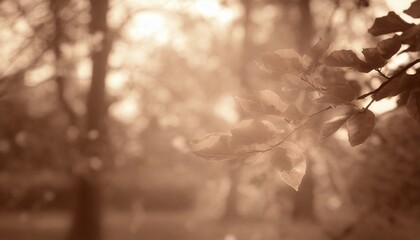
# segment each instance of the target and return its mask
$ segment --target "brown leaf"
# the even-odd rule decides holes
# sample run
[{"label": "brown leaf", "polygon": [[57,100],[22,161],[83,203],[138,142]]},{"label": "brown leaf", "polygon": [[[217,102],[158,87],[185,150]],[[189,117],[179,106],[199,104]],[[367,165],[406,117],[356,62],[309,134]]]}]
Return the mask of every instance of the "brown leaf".
[{"label": "brown leaf", "polygon": [[349,119],[350,115],[345,115],[343,116],[339,116],[331,119],[323,123],[323,125],[321,129],[321,137],[324,138],[328,137],[335,133],[339,128],[343,126],[345,122]]},{"label": "brown leaf", "polygon": [[324,95],[319,98],[315,99],[316,102],[321,103],[327,103],[335,105],[348,104],[349,104],[354,100],[357,98],[356,92],[354,90],[350,85],[341,85],[339,86],[333,86],[328,88],[326,93],[324,93]]},{"label": "brown leaf", "polygon": [[375,123],[375,116],[372,111],[368,110],[370,109],[366,109],[362,112],[358,112],[354,114],[348,119],[347,124],[347,128],[349,140],[351,146],[356,146],[364,142],[371,134],[373,130]]},{"label": "brown leaf", "polygon": [[403,12],[408,15],[409,15],[414,18],[420,18],[420,0],[415,0],[417,1],[412,2],[410,7]]},{"label": "brown leaf", "polygon": [[304,154],[300,148],[296,144],[286,141],[279,146],[273,149],[268,152],[270,159],[271,164],[280,172],[280,175],[284,182],[293,187],[297,192],[306,171],[306,159]]},{"label": "brown leaf", "polygon": [[401,43],[401,38],[397,35],[395,35],[391,38],[389,38],[379,42],[377,45],[378,50],[380,54],[384,59],[388,59],[398,52],[401,47],[402,41]]},{"label": "brown leaf", "polygon": [[372,27],[367,31],[374,36],[377,36],[396,32],[400,32],[408,29],[414,25],[406,22],[394,12],[392,11],[385,16],[383,17],[376,18]]},{"label": "brown leaf", "polygon": [[352,67],[356,65],[357,65],[360,60],[355,53],[351,50],[337,50],[333,52],[325,59],[325,63],[330,66],[343,67]]},{"label": "brown leaf", "polygon": [[395,90],[398,86],[400,84],[401,78],[395,78],[390,81],[390,82],[380,89],[373,95],[373,99],[376,101],[378,101],[385,98],[390,96],[392,92],[396,91]]},{"label": "brown leaf", "polygon": [[362,52],[365,58],[367,64],[372,68],[379,68],[383,67],[386,63],[386,59],[384,59],[380,53],[378,48],[376,47],[374,48],[366,48],[362,50]]},{"label": "brown leaf", "polygon": [[420,25],[415,25],[410,28],[402,33],[400,37],[403,44],[406,44],[410,46],[401,52],[413,52],[420,51],[420,43],[418,40],[420,37]]},{"label": "brown leaf", "polygon": [[364,62],[351,50],[336,50],[338,51],[333,51],[325,60],[325,64],[329,66],[338,67],[349,67],[357,70],[361,72],[369,72],[373,69]]},{"label": "brown leaf", "polygon": [[378,101],[384,98],[389,97],[395,96],[413,88],[418,87],[420,87],[420,72],[415,73],[417,74],[408,74],[404,73],[397,77],[391,80],[388,84],[383,87],[377,92],[375,93],[373,97],[375,101]]},{"label": "brown leaf", "polygon": [[414,120],[420,123],[420,89],[414,89],[416,90],[412,90],[408,99],[406,107],[409,114]]},{"label": "brown leaf", "polygon": [[420,34],[420,25],[415,25],[410,28],[402,33],[400,37],[402,43],[405,44],[411,44],[416,41],[417,41],[416,39]]}]

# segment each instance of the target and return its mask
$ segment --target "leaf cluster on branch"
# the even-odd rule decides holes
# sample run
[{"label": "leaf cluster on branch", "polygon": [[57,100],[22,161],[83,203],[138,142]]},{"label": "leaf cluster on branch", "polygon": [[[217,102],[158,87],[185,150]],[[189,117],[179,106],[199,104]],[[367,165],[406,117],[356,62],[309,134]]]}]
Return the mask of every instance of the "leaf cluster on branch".
[{"label": "leaf cluster on branch", "polygon": [[[305,151],[321,140],[332,135],[345,125],[347,129],[349,141],[352,147],[362,144],[371,135],[375,125],[376,117],[369,107],[375,101],[409,92],[409,97],[406,105],[407,111],[420,124],[420,72],[417,67],[414,74],[406,72],[420,63],[420,59],[416,59],[387,76],[381,70],[396,54],[404,52],[420,52],[420,25],[408,23],[395,13],[391,11],[385,16],[377,18],[368,32],[374,36],[392,34],[394,35],[378,42],[376,46],[363,49],[361,58],[351,50],[336,50],[327,55],[330,42],[322,38],[306,53],[302,56],[291,49],[283,49],[264,54],[256,63],[259,68],[274,75],[278,84],[282,86],[283,93],[290,92],[297,96],[305,96],[308,100],[304,102],[305,107],[297,101],[292,101],[269,89],[256,92],[249,98],[237,98],[244,111],[261,117],[268,116],[281,118],[290,126],[283,129],[267,120],[248,119],[238,123],[229,133],[211,134],[194,142],[193,151],[197,156],[207,160],[244,160],[251,157],[264,157],[278,170],[283,180],[297,191],[306,169]],[[368,73],[375,70],[384,81],[379,87],[367,93],[359,95],[358,90],[354,83],[344,78],[343,74],[337,74],[338,67],[348,71],[357,71],[363,73]],[[320,127],[306,127],[313,118],[327,111],[342,112],[336,116],[322,123]],[[420,18],[420,0],[415,0],[404,13],[414,18]],[[373,98],[366,106],[362,105],[361,100],[369,97]],[[311,112],[306,109],[317,110]]]}]

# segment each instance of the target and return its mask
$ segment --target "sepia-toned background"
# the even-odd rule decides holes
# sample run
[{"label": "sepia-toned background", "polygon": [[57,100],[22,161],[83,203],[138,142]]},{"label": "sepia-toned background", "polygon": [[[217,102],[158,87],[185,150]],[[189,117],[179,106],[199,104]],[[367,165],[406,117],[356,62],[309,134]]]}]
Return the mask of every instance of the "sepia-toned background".
[{"label": "sepia-toned background", "polygon": [[[288,47],[304,54],[321,36],[333,39],[330,49],[361,49],[375,44],[379,40],[366,33],[375,18],[393,10],[400,13],[410,5],[410,0],[93,0],[1,0],[0,8],[0,240],[131,240],[188,240],[413,239],[420,239],[420,174],[419,126],[397,108],[397,98],[385,99],[372,105],[371,109],[378,117],[379,134],[372,136],[366,144],[355,148],[350,148],[345,130],[339,132],[310,151],[310,168],[298,193],[280,180],[276,170],[263,163],[213,162],[203,161],[190,153],[191,142],[211,132],[222,132],[246,116],[234,98],[261,89],[281,89],[269,82],[269,76],[256,67],[255,60],[265,52]],[[357,73],[350,73],[350,77],[358,81],[363,89],[370,90],[380,84],[380,80]],[[403,52],[388,64],[395,66],[409,58],[409,54]],[[418,178],[402,179],[413,171]]]}]

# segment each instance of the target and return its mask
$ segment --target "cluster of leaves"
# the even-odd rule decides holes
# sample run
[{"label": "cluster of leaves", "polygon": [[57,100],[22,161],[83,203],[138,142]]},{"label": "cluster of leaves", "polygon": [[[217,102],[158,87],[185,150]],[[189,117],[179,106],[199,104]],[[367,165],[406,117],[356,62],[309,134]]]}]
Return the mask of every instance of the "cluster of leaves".
[{"label": "cluster of leaves", "polygon": [[[415,60],[387,77],[381,70],[393,56],[400,52],[401,46],[409,46],[401,52],[413,52],[420,51],[420,26],[406,22],[393,12],[389,12],[387,16],[376,18],[373,25],[368,32],[375,36],[394,33],[394,35],[381,41],[374,47],[362,49],[363,59],[359,58],[357,54],[351,50],[336,50],[325,56],[330,44],[327,40],[321,39],[303,56],[290,49],[283,49],[264,54],[257,62],[259,68],[274,75],[278,78],[278,84],[282,86],[282,95],[270,90],[257,91],[251,98],[237,98],[245,112],[257,114],[261,118],[268,116],[281,118],[291,126],[285,129],[280,129],[274,124],[266,120],[247,119],[241,122],[228,133],[212,134],[196,141],[192,151],[197,155],[208,160],[225,160],[246,159],[252,156],[264,156],[279,171],[282,178],[285,182],[297,190],[305,173],[306,168],[305,151],[312,145],[333,134],[346,124],[349,142],[353,147],[363,143],[372,133],[376,119],[374,114],[369,108],[373,101],[377,101],[409,91],[410,95],[407,104],[408,113],[420,123],[420,81],[416,81],[420,76],[420,71],[409,75],[406,71],[419,63],[420,59]],[[366,73],[375,70],[385,80],[380,86],[374,90],[359,96],[358,89],[352,82],[347,80],[335,68],[339,67]],[[310,129],[305,125],[314,117],[326,111],[331,109],[344,113],[322,123],[322,126]],[[414,18],[420,18],[420,0],[417,0],[404,12]],[[310,101],[299,101],[287,99],[283,96],[288,92],[296,96],[304,96]],[[372,99],[369,104],[363,108],[360,101],[370,96]],[[293,135],[301,135],[292,142]],[[312,114],[308,113],[308,109],[315,110]],[[338,111],[339,106],[344,111]]]}]

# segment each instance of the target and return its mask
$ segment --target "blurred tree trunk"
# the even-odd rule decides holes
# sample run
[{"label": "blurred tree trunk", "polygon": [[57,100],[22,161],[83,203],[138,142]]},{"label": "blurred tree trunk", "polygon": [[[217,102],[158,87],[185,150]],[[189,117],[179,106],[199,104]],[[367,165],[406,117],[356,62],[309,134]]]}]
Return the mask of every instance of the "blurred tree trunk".
[{"label": "blurred tree trunk", "polygon": [[[241,0],[243,13],[242,28],[244,33],[242,41],[242,45],[240,54],[241,56],[241,61],[238,68],[238,75],[242,93],[250,90],[250,86],[248,76],[249,72],[248,70],[250,59],[250,53],[252,50],[252,42],[250,38],[251,12],[252,8],[251,4],[251,0]],[[226,200],[224,218],[227,219],[233,219],[238,217],[237,206],[237,200],[238,190],[240,178],[240,174],[242,167],[234,162],[228,165],[229,169],[229,177],[231,184]],[[241,107],[238,103],[238,108],[241,109],[237,113],[242,113]]]},{"label": "blurred tree trunk", "polygon": [[229,178],[231,182],[231,183],[228,194],[226,199],[224,216],[222,217],[225,219],[234,219],[239,217],[237,210],[238,201],[237,203],[238,195],[238,190],[240,179],[241,166],[238,165],[233,162],[228,165],[229,167]]},{"label": "blurred tree trunk", "polygon": [[300,19],[297,28],[298,29],[296,33],[297,35],[297,44],[298,50],[302,53],[306,52],[311,46],[314,35],[314,29],[313,16],[311,10],[310,3],[311,5],[311,0],[299,0],[298,5],[300,15]]},{"label": "blurred tree trunk", "polygon": [[[295,201],[293,211],[293,218],[296,220],[309,220],[311,221],[315,219],[314,208],[314,180],[312,172],[312,167],[311,160],[308,156],[306,173],[299,188],[299,190],[295,195]],[[306,52],[310,48],[314,33],[313,18],[310,7],[310,0],[300,0],[298,4],[301,16],[300,20],[297,34],[297,38],[298,48],[301,53]]]},{"label": "blurred tree trunk", "polygon": [[241,89],[249,90],[250,86],[248,77],[249,73],[248,69],[251,58],[251,53],[253,50],[251,35],[251,17],[252,5],[251,0],[242,0],[243,14],[242,29],[243,27],[243,34],[241,54],[241,60],[239,71],[240,83],[243,88]]},{"label": "blurred tree trunk", "polygon": [[107,148],[107,135],[105,123],[106,116],[105,87],[105,79],[107,71],[107,63],[112,44],[107,25],[107,14],[109,6],[109,0],[104,0],[100,1],[96,0],[90,0],[91,9],[90,12],[91,16],[90,31],[92,35],[97,35],[101,39],[99,42],[100,46],[95,46],[91,53],[92,67],[92,72],[91,83],[87,99],[87,106],[85,131],[86,137],[82,140],[81,151],[85,167],[77,177],[76,192],[76,208],[74,213],[72,227],[70,237],[71,240],[99,240],[102,238],[101,233],[102,206],[101,199],[101,185],[100,172],[96,169],[92,169],[89,163],[92,160],[104,162],[104,152]]}]

